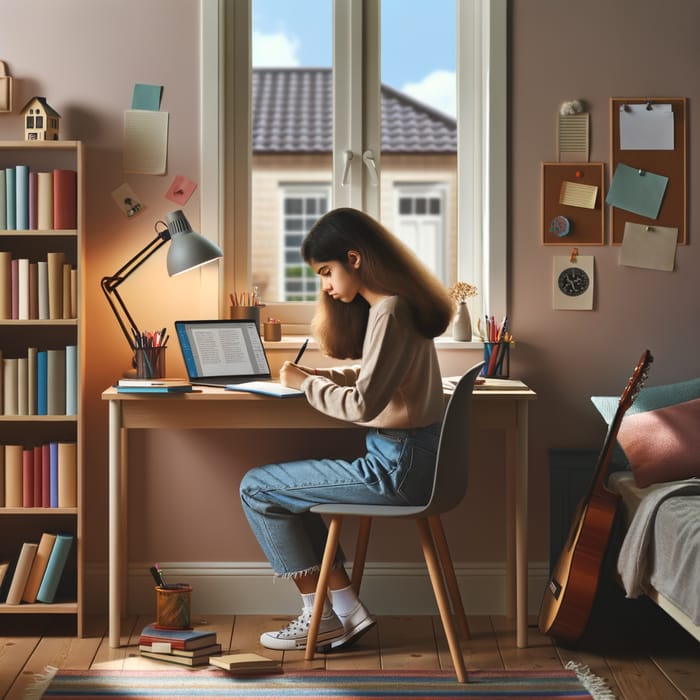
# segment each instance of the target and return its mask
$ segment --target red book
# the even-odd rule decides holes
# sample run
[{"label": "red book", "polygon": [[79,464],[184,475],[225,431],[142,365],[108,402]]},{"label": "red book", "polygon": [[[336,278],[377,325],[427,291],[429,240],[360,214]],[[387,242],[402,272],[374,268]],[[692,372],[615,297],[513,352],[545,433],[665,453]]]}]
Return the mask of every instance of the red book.
[{"label": "red book", "polygon": [[53,174],[53,229],[77,229],[77,172],[73,170],[54,169]]},{"label": "red book", "polygon": [[34,503],[34,484],[33,449],[23,449],[22,454],[22,479],[23,507],[33,507]]},{"label": "red book", "polygon": [[42,461],[42,450],[40,446],[33,447],[33,489],[34,493],[33,498],[33,507],[42,507],[42,490],[43,484]]}]

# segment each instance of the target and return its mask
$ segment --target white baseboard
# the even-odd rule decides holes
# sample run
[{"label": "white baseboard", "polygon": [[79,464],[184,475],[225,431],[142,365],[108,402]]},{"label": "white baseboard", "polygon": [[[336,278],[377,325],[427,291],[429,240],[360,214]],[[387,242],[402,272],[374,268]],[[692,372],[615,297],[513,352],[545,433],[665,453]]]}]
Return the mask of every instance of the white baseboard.
[{"label": "white baseboard", "polygon": [[[160,562],[168,582],[186,582],[192,586],[192,608],[194,614],[294,614],[298,612],[299,600],[295,587],[289,582],[274,576],[269,566],[262,563]],[[368,608],[378,615],[438,614],[426,568],[420,563],[367,563],[363,578],[361,596]],[[505,565],[494,563],[472,563],[454,566],[467,614],[506,614],[505,579]],[[149,573],[150,563],[139,564],[131,563],[128,571],[127,594],[127,611],[132,614],[146,614],[155,612],[154,582]],[[94,615],[107,611],[107,576],[104,567],[87,567],[85,581],[85,609]],[[537,614],[548,575],[547,563],[530,562],[528,576],[528,614]]]}]

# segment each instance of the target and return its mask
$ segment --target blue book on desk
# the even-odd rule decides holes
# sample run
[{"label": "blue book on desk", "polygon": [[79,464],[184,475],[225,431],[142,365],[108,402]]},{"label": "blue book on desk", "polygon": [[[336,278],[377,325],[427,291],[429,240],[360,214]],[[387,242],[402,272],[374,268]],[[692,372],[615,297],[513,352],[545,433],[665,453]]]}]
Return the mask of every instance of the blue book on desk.
[{"label": "blue book on desk", "polygon": [[185,386],[117,386],[117,393],[144,394],[175,394],[192,392],[193,390],[191,385]]}]

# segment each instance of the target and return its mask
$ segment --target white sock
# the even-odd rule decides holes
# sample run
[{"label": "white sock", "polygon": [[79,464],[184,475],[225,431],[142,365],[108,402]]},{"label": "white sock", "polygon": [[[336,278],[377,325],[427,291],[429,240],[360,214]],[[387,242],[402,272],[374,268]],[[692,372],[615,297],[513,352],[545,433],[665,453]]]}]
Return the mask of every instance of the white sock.
[{"label": "white sock", "polygon": [[337,615],[347,616],[358,604],[360,602],[358,597],[351,585],[341,589],[331,591],[333,609]]},{"label": "white sock", "polygon": [[[311,593],[301,594],[304,610],[312,610],[314,605],[315,599],[315,592]],[[333,609],[331,605],[330,601],[327,596],[324,605],[323,617],[328,617],[331,613]]]}]

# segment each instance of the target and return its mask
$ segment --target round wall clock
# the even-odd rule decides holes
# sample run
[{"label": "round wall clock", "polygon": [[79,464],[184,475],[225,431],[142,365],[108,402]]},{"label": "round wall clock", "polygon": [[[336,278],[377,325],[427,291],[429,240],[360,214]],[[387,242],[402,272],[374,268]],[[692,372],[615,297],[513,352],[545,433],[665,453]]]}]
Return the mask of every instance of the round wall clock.
[{"label": "round wall clock", "polygon": [[590,283],[590,279],[586,271],[578,267],[569,267],[562,270],[559,275],[557,281],[560,291],[564,294],[570,297],[576,297],[581,295],[587,291]]}]

